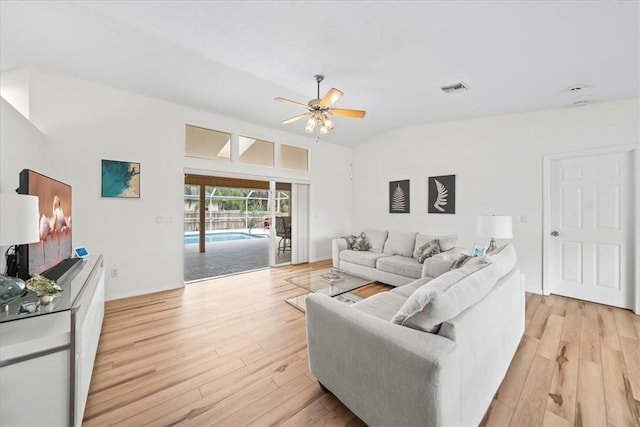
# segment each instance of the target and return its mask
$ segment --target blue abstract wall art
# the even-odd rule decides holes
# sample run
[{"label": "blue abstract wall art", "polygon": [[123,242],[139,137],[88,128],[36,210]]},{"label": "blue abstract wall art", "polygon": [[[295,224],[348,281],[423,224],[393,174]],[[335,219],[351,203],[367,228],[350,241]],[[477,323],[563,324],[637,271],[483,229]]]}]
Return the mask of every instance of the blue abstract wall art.
[{"label": "blue abstract wall art", "polygon": [[102,159],[102,172],[101,195],[103,197],[132,198],[140,198],[140,163],[132,162],[108,160]]}]

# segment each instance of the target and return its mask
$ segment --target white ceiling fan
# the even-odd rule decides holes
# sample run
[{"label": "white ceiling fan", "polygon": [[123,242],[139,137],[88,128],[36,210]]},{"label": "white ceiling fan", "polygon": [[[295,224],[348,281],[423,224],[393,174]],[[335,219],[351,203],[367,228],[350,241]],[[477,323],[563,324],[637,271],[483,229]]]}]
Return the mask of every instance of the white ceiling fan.
[{"label": "white ceiling fan", "polygon": [[358,118],[363,118],[367,111],[360,110],[331,108],[331,105],[339,99],[344,93],[333,87],[320,99],[320,84],[324,79],[324,75],[315,75],[314,78],[317,83],[317,98],[311,100],[306,104],[301,103],[280,97],[275,98],[275,100],[291,104],[309,111],[303,113],[282,121],[282,124],[288,124],[304,118],[308,118],[305,130],[309,133],[313,132],[317,124],[320,126],[319,131],[322,134],[326,134],[335,127],[329,118],[330,115]]}]

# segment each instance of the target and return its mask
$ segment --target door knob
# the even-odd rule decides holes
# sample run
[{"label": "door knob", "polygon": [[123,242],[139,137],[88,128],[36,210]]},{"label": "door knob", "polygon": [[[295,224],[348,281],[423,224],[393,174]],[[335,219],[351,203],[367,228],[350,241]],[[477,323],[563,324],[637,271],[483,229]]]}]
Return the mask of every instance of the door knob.
[{"label": "door knob", "polygon": [[550,234],[555,237],[559,236],[559,232],[557,231],[552,231]]}]

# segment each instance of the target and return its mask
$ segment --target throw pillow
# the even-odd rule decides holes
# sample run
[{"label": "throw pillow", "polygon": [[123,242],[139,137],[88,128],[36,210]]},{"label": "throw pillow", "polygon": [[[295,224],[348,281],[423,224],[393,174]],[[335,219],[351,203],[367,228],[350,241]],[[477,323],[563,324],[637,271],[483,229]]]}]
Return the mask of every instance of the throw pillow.
[{"label": "throw pillow", "polygon": [[350,236],[342,236],[342,237],[347,243],[347,245],[348,249],[352,249],[353,245],[354,242],[357,236],[353,235],[348,235]]},{"label": "throw pillow", "polygon": [[417,252],[419,248],[430,241],[434,239],[438,239],[439,244],[441,252],[449,251],[454,248],[456,244],[458,239],[457,235],[440,236],[432,235],[417,234],[415,238],[415,246],[414,250],[413,257],[417,259]]},{"label": "throw pillow", "polygon": [[460,268],[466,264],[472,257],[470,255],[462,254],[454,261],[454,262],[450,269],[450,270],[454,270]]},{"label": "throw pillow", "polygon": [[367,251],[369,250],[371,246],[364,232],[361,232],[354,240],[352,246],[352,250],[357,251]]},{"label": "throw pillow", "polygon": [[426,259],[431,257],[441,252],[438,239],[433,239],[422,246],[418,249],[417,253],[417,257],[418,262],[422,264]]}]

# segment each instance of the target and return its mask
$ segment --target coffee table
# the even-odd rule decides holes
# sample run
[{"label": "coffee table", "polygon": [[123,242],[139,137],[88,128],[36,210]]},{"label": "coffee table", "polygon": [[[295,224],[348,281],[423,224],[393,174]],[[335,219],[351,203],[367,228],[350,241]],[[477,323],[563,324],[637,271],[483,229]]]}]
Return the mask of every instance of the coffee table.
[{"label": "coffee table", "polygon": [[[306,312],[306,307],[305,302],[308,295],[312,293],[322,293],[348,304],[355,303],[363,298],[350,292],[374,282],[374,280],[367,279],[356,276],[334,268],[327,270],[311,271],[303,274],[284,279],[308,292],[298,296],[286,299],[285,301],[301,311]],[[339,277],[334,280],[329,280],[325,277],[328,273]]]}]

